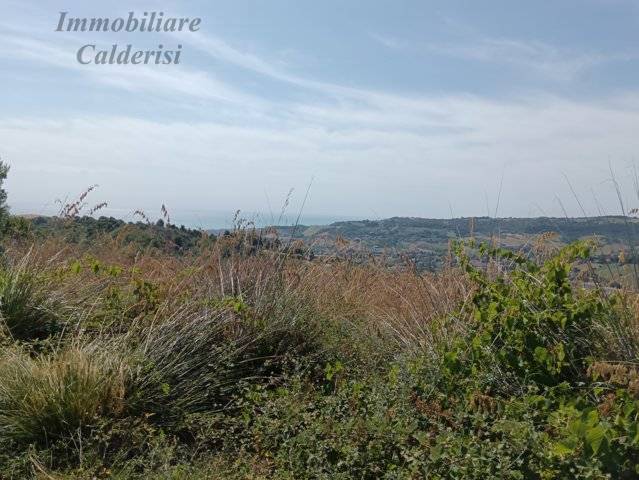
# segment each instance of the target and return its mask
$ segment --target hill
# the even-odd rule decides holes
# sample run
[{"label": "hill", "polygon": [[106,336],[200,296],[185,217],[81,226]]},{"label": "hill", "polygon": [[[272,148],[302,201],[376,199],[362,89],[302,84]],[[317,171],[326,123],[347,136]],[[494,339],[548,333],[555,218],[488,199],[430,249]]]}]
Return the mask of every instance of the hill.
[{"label": "hill", "polygon": [[[275,227],[283,239],[302,240],[312,247],[314,254],[333,254],[337,248],[336,243],[341,245],[341,250],[346,253],[367,252],[377,255],[386,255],[393,261],[402,256],[410,258],[419,268],[433,270],[440,268],[449,247],[449,242],[454,239],[473,237],[480,241],[495,241],[503,247],[528,250],[538,236],[554,233],[553,239],[556,245],[564,245],[584,238],[596,238],[601,246],[594,257],[599,263],[616,262],[620,251],[631,250],[639,227],[639,219],[619,216],[603,216],[587,218],[555,218],[549,217],[527,218],[495,218],[483,217],[444,219],[397,217],[382,220],[342,221],[323,226],[279,226]],[[627,261],[631,261],[630,255],[626,255]]]}]

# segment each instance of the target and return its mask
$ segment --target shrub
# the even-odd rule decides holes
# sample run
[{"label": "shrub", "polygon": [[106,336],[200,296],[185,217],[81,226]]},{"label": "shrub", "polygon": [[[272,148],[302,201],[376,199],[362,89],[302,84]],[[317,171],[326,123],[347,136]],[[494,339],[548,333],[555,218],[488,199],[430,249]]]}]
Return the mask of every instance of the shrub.
[{"label": "shrub", "polygon": [[[613,314],[614,298],[606,298],[597,290],[578,290],[573,287],[570,275],[575,259],[586,259],[590,253],[586,244],[578,243],[569,246],[540,266],[510,251],[481,246],[479,251],[490,259],[502,259],[510,263],[510,270],[491,279],[484,273],[472,265],[461,244],[456,248],[462,264],[478,287],[473,297],[473,317],[469,335],[443,356],[449,371],[467,368],[462,374],[467,378],[489,377],[493,388],[503,388],[511,391],[515,388],[525,388],[529,385],[551,387],[567,382],[585,381],[590,358],[599,353],[600,347],[596,333],[596,327],[609,322],[609,317]],[[462,365],[462,356],[466,363]]]},{"label": "shrub", "polygon": [[506,270],[492,278],[471,264],[462,244],[457,249],[463,265],[478,287],[473,299],[474,315],[468,335],[441,356],[441,369],[430,377],[435,389],[428,385],[422,388],[424,402],[436,401],[440,408],[450,408],[463,418],[453,436],[463,433],[465,425],[474,424],[482,417],[468,412],[489,412],[488,422],[482,421],[490,432],[501,418],[513,425],[526,423],[538,440],[537,445],[519,456],[530,472],[526,478],[608,478],[632,478],[639,470],[639,402],[636,397],[634,368],[611,368],[615,372],[625,373],[625,383],[615,385],[611,380],[610,369],[603,368],[595,360],[600,357],[614,359],[615,352],[608,350],[608,339],[600,333],[602,328],[624,325],[615,306],[615,299],[595,289],[576,289],[570,275],[576,259],[587,259],[589,251],[584,243],[575,243],[539,266],[511,252],[483,246],[479,251],[494,259],[506,259],[509,263]]}]

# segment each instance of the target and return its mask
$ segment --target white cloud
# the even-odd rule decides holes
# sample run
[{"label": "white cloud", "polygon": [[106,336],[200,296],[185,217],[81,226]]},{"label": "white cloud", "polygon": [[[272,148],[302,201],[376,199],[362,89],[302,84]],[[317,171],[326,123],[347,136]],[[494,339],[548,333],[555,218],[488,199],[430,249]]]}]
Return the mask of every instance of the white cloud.
[{"label": "white cloud", "polygon": [[383,46],[390,49],[399,50],[405,49],[409,46],[406,41],[400,39],[396,37],[384,34],[376,33],[370,33],[371,38],[372,38]]},{"label": "white cloud", "polygon": [[461,58],[494,63],[510,64],[533,72],[545,77],[560,81],[570,81],[585,71],[608,62],[620,60],[629,60],[638,57],[633,55],[623,54],[583,53],[560,48],[543,42],[535,41],[522,41],[503,38],[499,39],[485,38],[470,44],[433,44],[425,46],[427,50],[434,53],[453,56]]},{"label": "white cloud", "polygon": [[89,78],[89,81],[131,91],[141,91],[150,92],[156,95],[165,95],[180,96],[182,101],[184,96],[204,100],[224,102],[247,106],[252,105],[257,108],[265,103],[262,99],[245,93],[230,85],[214,77],[211,73],[186,67],[158,69],[147,65],[81,65],[76,61],[75,52],[82,43],[59,39],[43,40],[14,31],[0,34],[0,41],[5,47],[0,52],[0,57],[15,59],[22,61],[28,60],[40,66],[45,65],[76,72]]},{"label": "white cloud", "polygon": [[610,62],[635,60],[639,58],[638,54],[624,53],[581,52],[565,48],[561,48],[541,41],[530,40],[526,41],[506,38],[492,38],[475,36],[470,40],[462,42],[438,43],[431,43],[425,44],[417,42],[412,43],[396,37],[374,33],[371,37],[386,48],[414,53],[427,53],[455,57],[460,59],[499,64],[508,64],[551,80],[564,82],[573,80],[586,71]]},{"label": "white cloud", "polygon": [[[358,110],[301,108],[276,125],[225,125],[214,122],[193,123],[152,121],[123,117],[80,117],[66,120],[10,119],[0,120],[0,144],[4,145],[4,157],[14,166],[8,188],[14,205],[27,204],[34,195],[43,203],[96,182],[101,185],[100,195],[119,208],[130,209],[167,202],[175,209],[198,208],[259,210],[264,205],[264,187],[282,197],[291,186],[302,190],[312,176],[316,177],[308,208],[340,213],[366,214],[372,208],[380,214],[448,215],[451,201],[456,215],[484,215],[484,191],[495,192],[502,170],[506,168],[501,214],[528,214],[535,200],[548,212],[562,215],[553,195],[567,191],[562,172],[589,197],[592,186],[607,211],[616,212],[614,195],[610,185],[603,183],[609,176],[607,160],[628,161],[639,149],[635,132],[639,119],[639,107],[618,109],[616,99],[606,102],[571,102],[552,97],[539,97],[523,102],[499,102],[464,96],[444,99],[423,98],[408,112],[401,106],[385,106],[377,118]],[[333,117],[354,119],[335,129]],[[575,215],[580,211],[565,198],[566,207]],[[584,200],[591,213],[596,209]]]}]

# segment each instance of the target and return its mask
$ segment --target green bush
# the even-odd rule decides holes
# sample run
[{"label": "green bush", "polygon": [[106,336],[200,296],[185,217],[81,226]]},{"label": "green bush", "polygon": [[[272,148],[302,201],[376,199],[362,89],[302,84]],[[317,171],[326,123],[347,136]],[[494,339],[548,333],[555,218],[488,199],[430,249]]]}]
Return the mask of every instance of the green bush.
[{"label": "green bush", "polygon": [[589,357],[597,353],[597,339],[594,333],[596,325],[603,323],[612,310],[611,299],[604,298],[599,291],[575,291],[571,283],[570,274],[574,260],[588,258],[588,247],[583,244],[573,244],[541,266],[511,252],[482,246],[479,251],[491,259],[501,259],[511,262],[511,271],[492,279],[473,266],[461,247],[457,251],[462,264],[479,288],[473,297],[474,319],[472,335],[447,355],[450,367],[455,368],[457,356],[466,355],[472,373],[499,368],[505,388],[532,385],[554,386],[566,381],[583,381],[586,375]]},{"label": "green bush", "polygon": [[473,299],[473,320],[467,337],[459,341],[453,349],[443,353],[439,375],[434,382],[446,397],[442,403],[471,411],[482,405],[491,409],[493,419],[505,414],[508,421],[521,422],[525,416],[521,405],[534,412],[531,425],[542,443],[528,454],[531,474],[522,478],[603,478],[607,474],[623,479],[638,472],[639,437],[637,433],[637,394],[630,391],[628,383],[620,388],[605,381],[594,381],[592,368],[598,358],[616,360],[601,329],[622,324],[614,299],[595,289],[574,289],[571,273],[576,259],[588,259],[588,245],[577,243],[569,246],[540,266],[509,251],[481,246],[479,252],[490,259],[507,260],[506,271],[492,278],[472,264],[463,245],[458,245],[457,251],[462,264],[478,287]]}]

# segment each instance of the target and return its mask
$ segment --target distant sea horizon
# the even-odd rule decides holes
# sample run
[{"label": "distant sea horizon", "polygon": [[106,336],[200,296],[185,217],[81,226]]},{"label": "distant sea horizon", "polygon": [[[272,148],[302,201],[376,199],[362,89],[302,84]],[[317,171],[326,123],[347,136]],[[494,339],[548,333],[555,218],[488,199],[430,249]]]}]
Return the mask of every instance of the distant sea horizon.
[{"label": "distant sea horizon", "polygon": [[[263,212],[241,211],[236,219],[236,210],[223,211],[215,210],[208,211],[200,210],[174,210],[169,209],[171,223],[178,226],[208,230],[233,229],[235,221],[240,219],[246,222],[252,222],[256,227],[277,226],[289,226],[297,224],[310,225],[327,225],[338,221],[363,220],[366,216],[323,214],[319,213],[289,212]],[[95,212],[94,217],[104,216],[116,218],[131,222],[144,221],[140,216],[134,214],[135,209],[115,208],[107,207]],[[52,216],[58,214],[59,204],[35,207],[31,206],[19,205],[11,209],[11,213],[18,215],[33,215]],[[158,209],[141,209],[153,223],[162,217]],[[86,207],[87,213],[90,207]]]},{"label": "distant sea horizon", "polygon": [[[329,225],[336,222],[373,220],[377,221],[392,218],[419,218],[433,220],[447,220],[463,218],[488,218],[483,216],[447,217],[404,215],[393,215],[386,217],[380,217],[376,215],[351,215],[329,214],[310,212],[260,212],[240,210],[238,215],[238,210],[173,210],[169,209],[169,213],[171,224],[196,229],[211,231],[233,229],[239,219],[244,225],[251,224],[258,228],[270,226],[292,226],[297,224],[309,226],[315,225],[320,226]],[[43,216],[53,216],[59,214],[59,204],[49,204],[44,206],[18,205],[11,209],[11,213],[16,215]],[[135,209],[105,207],[92,214],[93,217],[107,216],[130,222],[147,221],[139,215],[135,214]],[[163,218],[159,208],[153,209],[140,209],[152,223]],[[506,218],[553,218],[560,219],[565,217],[544,217],[502,217]],[[571,219],[586,218],[594,218],[598,216],[581,217],[567,217]],[[91,209],[88,205],[81,214],[86,214]],[[603,216],[614,217],[619,216],[617,213]]]}]

